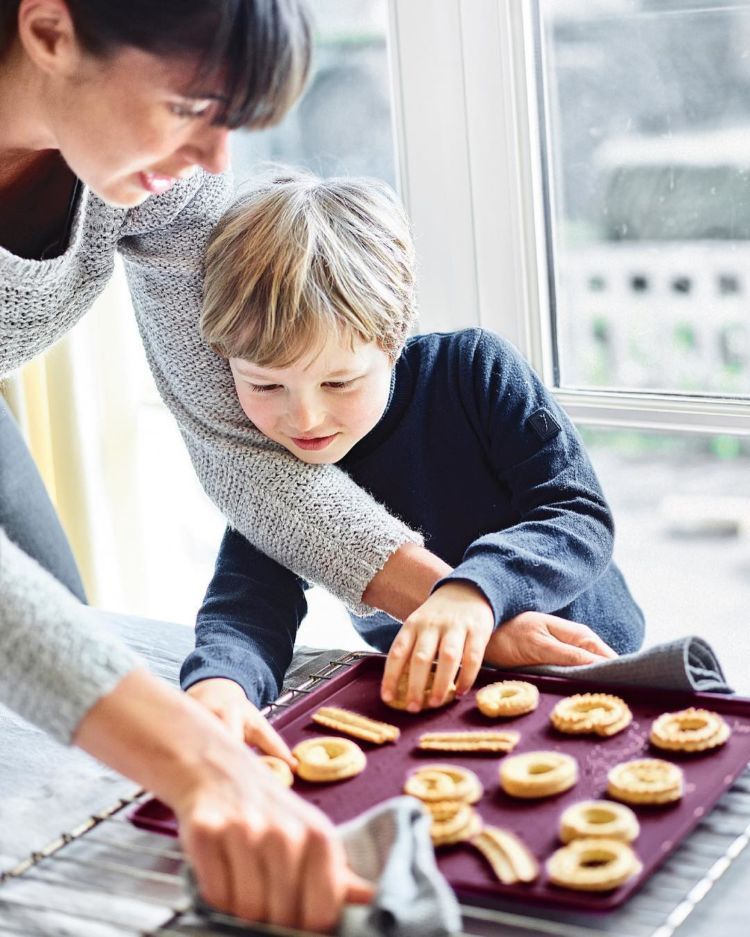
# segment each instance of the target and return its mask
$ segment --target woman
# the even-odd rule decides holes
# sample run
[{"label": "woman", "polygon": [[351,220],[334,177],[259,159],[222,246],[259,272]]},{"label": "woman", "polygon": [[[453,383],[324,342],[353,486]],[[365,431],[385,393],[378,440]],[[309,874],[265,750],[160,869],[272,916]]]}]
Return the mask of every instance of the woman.
[{"label": "woman", "polygon": [[[51,346],[89,307],[111,274],[115,249],[123,254],[140,328],[159,389],[178,421],[203,484],[228,517],[259,546],[358,605],[371,577],[389,560],[366,594],[398,615],[418,604],[443,569],[409,541],[417,539],[334,469],[307,470],[249,432],[234,400],[229,372],[215,380],[216,366],[197,337],[203,243],[223,208],[228,187],[223,172],[230,128],[265,126],[279,120],[303,86],[309,63],[309,25],[298,0],[163,0],[0,0],[0,377]],[[150,675],[129,651],[103,628],[95,633],[78,600],[22,548],[32,542],[19,531],[19,504],[0,504],[0,700],[62,741],[71,741],[162,797],[179,815],[183,841],[207,901],[243,917],[316,930],[332,927],[345,900],[367,900],[371,892],[349,872],[327,819],[299,799],[276,788],[252,754],[231,740],[211,713]],[[273,539],[277,517],[299,513],[301,549]],[[354,537],[370,544],[364,561],[350,569],[346,558]]]}]

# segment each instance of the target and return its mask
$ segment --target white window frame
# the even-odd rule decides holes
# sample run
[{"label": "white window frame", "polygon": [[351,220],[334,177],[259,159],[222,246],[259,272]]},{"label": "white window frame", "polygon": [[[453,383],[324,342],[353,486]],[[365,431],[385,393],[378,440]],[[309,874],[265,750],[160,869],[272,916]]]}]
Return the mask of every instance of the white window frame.
[{"label": "white window frame", "polygon": [[559,389],[555,385],[545,234],[545,211],[539,134],[532,41],[532,1],[525,0],[390,0],[390,26],[395,130],[400,188],[413,222],[420,261],[420,325],[423,330],[446,330],[480,324],[503,334],[518,346],[576,423],[675,432],[725,433],[750,436],[750,402],[726,397],[649,392]]}]

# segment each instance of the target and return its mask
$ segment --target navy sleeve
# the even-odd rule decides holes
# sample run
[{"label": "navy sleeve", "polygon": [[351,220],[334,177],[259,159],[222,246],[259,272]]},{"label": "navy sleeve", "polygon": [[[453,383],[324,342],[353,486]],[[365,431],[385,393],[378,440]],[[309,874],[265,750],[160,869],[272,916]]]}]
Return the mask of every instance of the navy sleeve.
[{"label": "navy sleeve", "polygon": [[185,689],[202,680],[219,677],[232,679],[242,686],[249,700],[260,707],[278,698],[286,670],[291,662],[297,630],[307,611],[305,595],[306,582],[254,547],[239,532],[229,529],[225,533],[217,559],[215,570],[196,621],[196,648],[184,661],[180,674],[181,687]]},{"label": "navy sleeve", "polygon": [[471,542],[455,570],[434,588],[452,579],[471,581],[482,591],[493,608],[496,625],[526,610],[553,612],[568,605],[604,573],[612,557],[614,528],[612,516],[581,440],[570,420],[513,345],[493,334],[480,330],[466,335],[461,352],[459,379],[467,413],[481,436],[498,481],[505,490],[517,521],[512,525]]}]

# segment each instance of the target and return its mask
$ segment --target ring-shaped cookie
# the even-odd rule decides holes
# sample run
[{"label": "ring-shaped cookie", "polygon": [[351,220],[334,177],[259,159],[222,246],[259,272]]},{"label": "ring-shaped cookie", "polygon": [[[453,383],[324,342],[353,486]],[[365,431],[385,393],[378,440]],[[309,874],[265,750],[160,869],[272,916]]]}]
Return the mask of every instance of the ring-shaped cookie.
[{"label": "ring-shaped cookie", "polygon": [[598,839],[611,839],[629,843],[638,837],[640,829],[637,817],[631,809],[623,804],[600,800],[591,800],[573,804],[564,811],[560,818],[559,835],[562,842],[567,844],[575,839],[589,838]]},{"label": "ring-shaped cookie", "polygon": [[359,774],[366,767],[366,757],[358,745],[349,739],[338,737],[319,737],[305,740],[297,744],[292,752],[298,761],[297,775],[310,782],[321,783],[342,780]]},{"label": "ring-shaped cookie", "polygon": [[642,865],[629,845],[617,840],[595,839],[577,839],[553,853],[547,862],[548,876],[553,883],[566,888],[585,891],[604,891],[614,889],[641,871]]},{"label": "ring-shaped cookie", "polygon": [[264,764],[285,787],[292,787],[294,779],[293,774],[288,764],[279,757],[270,755],[260,755],[260,759]]},{"label": "ring-shaped cookie", "polygon": [[681,799],[683,791],[683,772],[678,766],[661,759],[646,758],[633,760],[616,765],[609,771],[607,791],[610,796],[618,800],[633,804],[660,804],[672,802]]},{"label": "ring-shaped cookie", "polygon": [[567,734],[596,734],[602,736],[612,736],[626,728],[632,720],[632,712],[621,698],[610,694],[598,693],[583,693],[560,699],[550,714],[550,720],[557,730]]},{"label": "ring-shaped cookie", "polygon": [[718,714],[709,710],[690,707],[684,710],[660,715],[652,724],[649,741],[656,747],[667,750],[690,751],[705,751],[725,744],[731,732],[725,720]]},{"label": "ring-shaped cookie", "polygon": [[477,706],[482,713],[490,718],[513,717],[529,713],[537,708],[539,700],[539,692],[536,686],[526,681],[505,680],[490,684],[477,691],[475,699]]},{"label": "ring-shaped cookie", "polygon": [[459,801],[469,804],[475,803],[481,798],[483,791],[481,782],[475,773],[468,769],[456,766],[440,764],[433,764],[415,769],[407,779],[404,786],[405,793],[427,803],[442,801]]},{"label": "ring-shaped cookie", "polygon": [[479,815],[470,804],[458,801],[450,801],[427,805],[432,818],[430,831],[430,835],[434,846],[449,845],[470,840],[481,831],[483,824]]},{"label": "ring-shaped cookie", "polygon": [[500,784],[506,793],[517,798],[531,799],[549,796],[568,790],[575,784],[578,778],[577,760],[569,754],[552,751],[538,751],[511,756],[504,760],[500,768],[499,775]]}]

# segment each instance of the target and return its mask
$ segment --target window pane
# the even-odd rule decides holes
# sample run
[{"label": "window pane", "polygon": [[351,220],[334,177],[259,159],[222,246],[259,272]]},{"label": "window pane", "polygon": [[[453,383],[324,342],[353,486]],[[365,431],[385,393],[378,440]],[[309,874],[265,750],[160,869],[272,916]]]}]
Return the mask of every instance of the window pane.
[{"label": "window pane", "polygon": [[564,387],[601,387],[750,396],[750,3],[719,0],[590,0],[586,3],[540,0],[538,6],[547,156],[554,317],[559,384]]},{"label": "window pane", "polygon": [[387,52],[388,0],[313,0],[310,4],[315,20],[315,46],[312,75],[303,98],[280,126],[261,133],[235,134],[232,145],[233,166],[239,182],[251,176],[263,161],[277,161],[307,168],[321,175],[366,175],[379,177],[395,187],[396,179],[391,113],[391,94]]},{"label": "window pane", "polygon": [[750,554],[747,537],[750,526],[750,440],[724,436],[668,435],[582,428],[582,434],[614,514],[616,528],[615,557],[646,617],[646,645],[650,645],[693,633],[705,638],[715,649],[731,683],[739,692],[750,694],[750,631],[747,627],[747,610],[750,605]]}]

